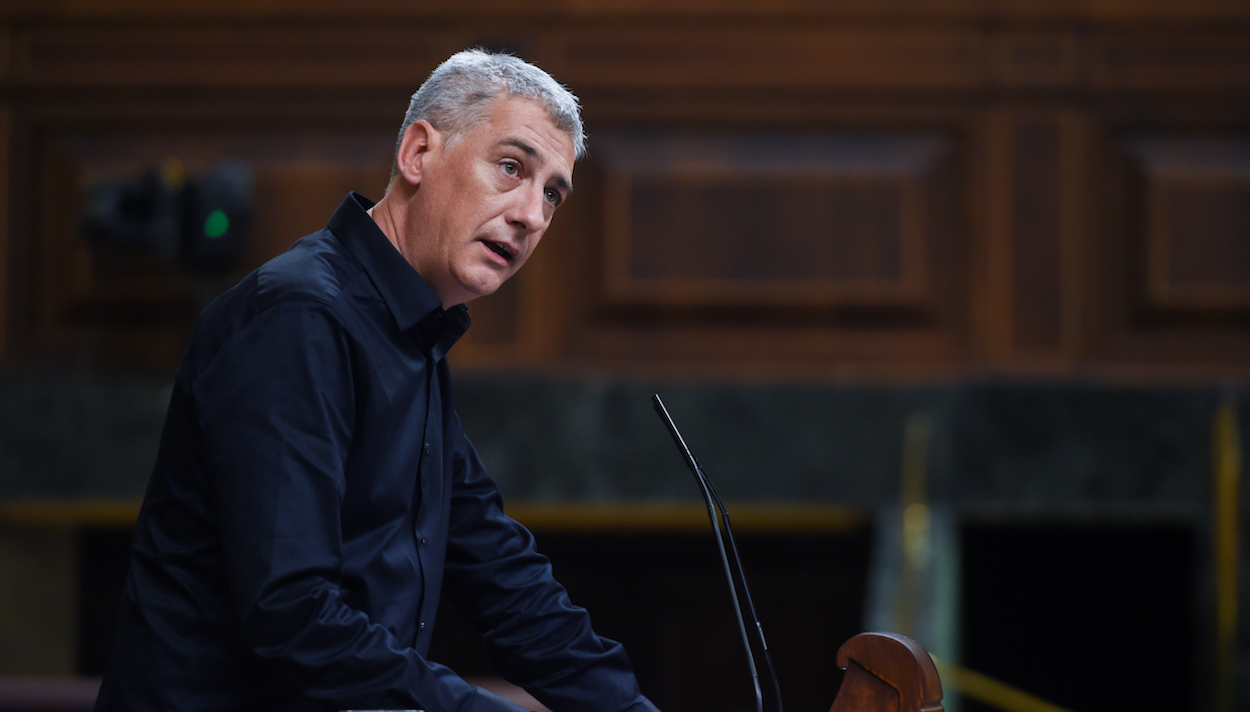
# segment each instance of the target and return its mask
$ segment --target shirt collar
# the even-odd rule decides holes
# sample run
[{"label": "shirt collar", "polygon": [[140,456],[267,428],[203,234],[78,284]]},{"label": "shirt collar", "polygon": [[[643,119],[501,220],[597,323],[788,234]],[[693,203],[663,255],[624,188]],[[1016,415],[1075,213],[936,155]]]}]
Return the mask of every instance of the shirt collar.
[{"label": "shirt collar", "polygon": [[344,200],[329,220],[327,227],[335,236],[359,261],[391,312],[399,329],[404,332],[416,328],[416,335],[425,350],[440,359],[468,329],[470,322],[465,304],[444,310],[439,299],[427,283],[403,257],[367,212],[375,203],[362,195],[352,192]]}]

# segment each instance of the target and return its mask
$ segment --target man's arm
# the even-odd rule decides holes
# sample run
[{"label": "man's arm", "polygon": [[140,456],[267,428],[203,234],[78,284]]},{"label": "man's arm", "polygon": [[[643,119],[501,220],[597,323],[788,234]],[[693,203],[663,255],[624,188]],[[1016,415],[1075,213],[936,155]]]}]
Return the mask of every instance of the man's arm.
[{"label": "man's arm", "polygon": [[466,437],[460,431],[451,513],[444,595],[485,639],[496,668],[507,680],[524,688],[555,712],[656,712],[655,707],[641,694],[622,645],[594,634],[587,611],[572,604],[564,588],[554,580],[549,560],[537,552],[530,532],[504,514],[500,494]]}]

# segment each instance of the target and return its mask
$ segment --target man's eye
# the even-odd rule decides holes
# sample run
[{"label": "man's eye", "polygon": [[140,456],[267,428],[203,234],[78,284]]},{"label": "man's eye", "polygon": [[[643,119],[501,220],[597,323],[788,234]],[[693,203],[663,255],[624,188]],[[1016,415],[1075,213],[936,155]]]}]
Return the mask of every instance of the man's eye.
[{"label": "man's eye", "polygon": [[506,175],[511,176],[516,176],[519,172],[519,166],[515,163],[511,162],[507,162],[503,164],[503,170]]},{"label": "man's eye", "polygon": [[552,205],[559,205],[560,201],[560,196],[559,192],[553,189],[547,189],[545,192],[545,197],[548,203]]}]

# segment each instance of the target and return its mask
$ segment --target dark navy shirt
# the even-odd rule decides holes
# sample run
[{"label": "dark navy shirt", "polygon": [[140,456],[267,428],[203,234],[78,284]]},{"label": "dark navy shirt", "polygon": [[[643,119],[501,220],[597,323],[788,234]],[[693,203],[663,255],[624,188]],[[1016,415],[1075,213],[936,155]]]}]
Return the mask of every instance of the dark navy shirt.
[{"label": "dark navy shirt", "polygon": [[464,306],[447,309],[366,214],[370,202],[352,193],[324,228],[252,273],[203,312],[176,378],[155,468],[137,524],[115,647],[97,704],[97,710],[313,710],[419,708],[432,712],[517,710],[516,705],[466,684],[446,668],[425,660],[441,593],[484,635],[499,672],[558,712],[654,712],[640,694],[622,647],[592,633],[586,613],[571,604],[527,531],[503,513],[501,497],[466,437],[453,407],[446,352],[469,326]]}]

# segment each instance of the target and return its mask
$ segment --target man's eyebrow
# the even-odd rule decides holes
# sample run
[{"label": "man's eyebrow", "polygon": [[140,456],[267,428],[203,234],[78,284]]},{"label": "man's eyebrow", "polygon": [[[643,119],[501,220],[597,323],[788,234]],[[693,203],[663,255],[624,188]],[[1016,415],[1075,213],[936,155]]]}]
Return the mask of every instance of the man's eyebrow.
[{"label": "man's eyebrow", "polygon": [[[510,146],[516,148],[524,153],[529,157],[537,161],[540,165],[544,162],[543,158],[533,146],[523,140],[516,138],[505,138],[498,143],[502,146]],[[555,179],[556,185],[563,189],[566,194],[573,192],[573,187],[571,181],[562,176]]]},{"label": "man's eyebrow", "polygon": [[537,151],[534,147],[522,140],[517,138],[507,138],[500,141],[500,145],[511,146],[520,150],[529,156],[536,159],[541,159]]}]

